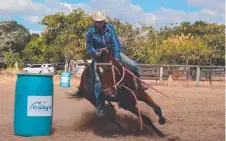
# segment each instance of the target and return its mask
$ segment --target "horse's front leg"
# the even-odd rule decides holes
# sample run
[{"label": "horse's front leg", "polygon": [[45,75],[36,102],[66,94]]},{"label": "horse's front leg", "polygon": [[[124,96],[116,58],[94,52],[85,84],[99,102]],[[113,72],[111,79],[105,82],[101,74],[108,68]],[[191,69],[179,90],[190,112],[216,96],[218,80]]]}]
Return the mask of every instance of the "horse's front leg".
[{"label": "horse's front leg", "polygon": [[[165,137],[166,135],[163,134],[162,131],[159,130],[152,122],[149,118],[141,113],[141,116],[144,123],[149,126],[152,127],[156,134],[161,137]],[[137,116],[139,117],[138,108],[134,105],[130,105],[124,104],[126,105],[120,105],[121,107],[122,108],[131,112]]]},{"label": "horse's front leg", "polygon": [[[116,119],[115,114],[116,116],[116,112],[113,104],[109,101],[107,101],[109,104],[109,109],[106,111],[108,111],[107,115],[107,119],[112,123],[118,127],[121,131],[124,131],[124,128],[120,125]],[[112,112],[109,112],[110,111]]]},{"label": "horse's front leg", "polygon": [[137,96],[139,100],[143,101],[144,102],[150,106],[151,106],[154,111],[159,117],[159,124],[161,124],[161,125],[165,123],[166,121],[167,120],[163,117],[161,108],[156,104],[153,100],[145,91],[142,90],[138,92],[139,95]]},{"label": "horse's front leg", "polygon": [[115,118],[116,117],[108,117],[108,119],[111,123],[115,125],[122,131],[124,131],[124,127],[121,126]]}]

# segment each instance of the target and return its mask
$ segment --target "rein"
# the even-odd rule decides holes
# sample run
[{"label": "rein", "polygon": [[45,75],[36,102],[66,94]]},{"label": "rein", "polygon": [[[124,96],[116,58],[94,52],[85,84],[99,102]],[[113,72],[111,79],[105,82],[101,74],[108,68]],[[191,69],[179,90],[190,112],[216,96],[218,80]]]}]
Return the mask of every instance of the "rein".
[{"label": "rein", "polygon": [[154,90],[167,97],[169,97],[167,95],[154,88],[149,84],[148,83],[143,81],[132,73],[132,72],[125,68],[124,67],[125,70],[138,80],[143,83],[147,85],[153,89]]},{"label": "rein", "polygon": [[[121,65],[122,69],[122,75],[121,79],[117,82],[116,83],[115,74],[115,70],[117,70],[120,75],[120,71],[112,64],[112,62],[108,63],[97,63],[97,65],[105,65],[110,66],[112,67],[112,71],[113,79],[114,83],[113,86],[112,86],[108,88],[103,90],[103,91],[107,91],[113,89],[111,88],[115,88],[116,91],[117,89],[117,88],[123,80],[125,76],[125,71],[126,71],[138,80],[143,83],[144,83],[149,86],[156,91],[167,97],[165,94],[155,89],[147,83],[143,81],[132,73],[132,72],[127,69],[119,62],[117,62]],[[140,121],[140,126],[141,130],[143,130],[143,126],[142,122],[143,123],[140,111],[140,109],[136,95],[131,89],[126,86],[123,85],[124,89],[125,88],[132,93],[135,99],[137,108],[138,109],[138,113]],[[106,50],[108,54],[108,50],[106,48],[102,48],[100,51],[100,53],[104,50]]]},{"label": "rein", "polygon": [[[103,91],[107,91],[113,88],[114,88],[118,89],[116,87],[120,85],[120,84],[123,80],[125,76],[125,71],[124,67],[122,67],[123,69],[122,75],[121,79],[117,82],[116,83],[115,74],[115,68],[118,72],[119,74],[120,72],[111,62],[110,64],[112,65],[110,65],[112,68],[112,73],[114,81],[114,82],[113,86],[110,87],[103,90]],[[96,64],[99,65],[99,63]]]},{"label": "rein", "polygon": [[[166,97],[169,97],[167,95],[162,92],[161,92],[158,90],[154,88],[149,84],[148,83],[143,81],[132,73],[132,72],[127,69],[119,62],[117,63],[120,63],[121,67],[122,65],[123,71],[123,76],[121,80],[112,87],[115,87],[115,85],[118,86],[124,78],[125,72],[126,71],[138,80],[143,83],[147,85],[153,89],[154,90],[158,92]],[[113,67],[117,69],[119,71],[112,63],[98,63],[101,64],[106,64],[113,65]],[[101,50],[100,48],[100,53],[104,50],[106,50],[108,54],[108,50],[106,48],[102,48]]]},{"label": "rein", "polygon": [[[125,76],[125,68],[119,61],[118,63],[122,66],[123,72],[122,70],[122,75],[121,79],[117,82],[116,83],[115,74],[115,68],[118,72],[119,74],[120,72],[112,63],[112,62],[108,63],[97,63],[97,65],[108,65],[112,67],[112,72],[114,83],[114,85],[113,86],[103,90],[101,91],[107,91],[113,89],[111,88],[115,88],[117,91],[117,85],[118,87],[123,80]],[[143,124],[142,124],[143,122],[140,111],[140,109],[136,95],[131,89],[126,86],[122,86],[125,88],[129,91],[131,92],[135,99],[137,108],[138,109],[138,113],[140,121],[140,129],[143,130]]]}]

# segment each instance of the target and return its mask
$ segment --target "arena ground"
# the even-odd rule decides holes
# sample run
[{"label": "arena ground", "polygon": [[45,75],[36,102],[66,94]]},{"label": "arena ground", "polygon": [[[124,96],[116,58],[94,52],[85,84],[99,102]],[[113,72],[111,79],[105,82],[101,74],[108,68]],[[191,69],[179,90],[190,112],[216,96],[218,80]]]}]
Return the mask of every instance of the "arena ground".
[{"label": "arena ground", "polygon": [[73,79],[70,88],[61,88],[59,85],[59,77],[54,78],[55,82],[54,89],[54,104],[53,127],[53,134],[49,136],[39,137],[25,137],[15,136],[13,132],[13,119],[14,107],[15,85],[16,77],[11,77],[1,76],[0,87],[0,141],[81,141],[79,140],[86,141],[115,141],[113,140],[122,141],[172,141],[223,141],[225,138],[225,97],[224,93],[225,87],[214,88],[202,87],[198,88],[194,87],[172,86],[154,86],[158,89],[167,94],[170,98],[167,98],[152,90],[149,93],[157,104],[162,108],[163,113],[167,120],[166,124],[162,125],[158,125],[158,119],[152,109],[143,103],[139,103],[143,112],[149,116],[153,121],[155,125],[168,136],[164,138],[159,138],[149,127],[145,126],[144,130],[140,131],[139,119],[134,115],[116,107],[117,114],[117,118],[122,125],[126,128],[126,132],[121,132],[118,128],[103,119],[96,118],[94,110],[90,103],[83,99],[81,100],[68,98],[68,96],[77,90],[76,86],[79,82],[79,79]]}]

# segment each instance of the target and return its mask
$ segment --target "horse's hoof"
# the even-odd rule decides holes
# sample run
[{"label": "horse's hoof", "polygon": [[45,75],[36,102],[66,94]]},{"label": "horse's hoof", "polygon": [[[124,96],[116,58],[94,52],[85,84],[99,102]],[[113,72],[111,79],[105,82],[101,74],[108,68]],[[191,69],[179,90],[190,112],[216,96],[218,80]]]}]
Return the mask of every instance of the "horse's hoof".
[{"label": "horse's hoof", "polygon": [[97,117],[102,118],[106,117],[106,115],[102,113],[96,113]]},{"label": "horse's hoof", "polygon": [[122,125],[119,129],[120,129],[120,132],[125,132],[126,131],[124,127],[123,129]]},{"label": "horse's hoof", "polygon": [[161,125],[165,124],[166,120],[163,116],[162,118],[159,118],[159,124]]},{"label": "horse's hoof", "polygon": [[157,131],[156,134],[160,137],[166,137],[166,135],[164,135],[161,131]]}]

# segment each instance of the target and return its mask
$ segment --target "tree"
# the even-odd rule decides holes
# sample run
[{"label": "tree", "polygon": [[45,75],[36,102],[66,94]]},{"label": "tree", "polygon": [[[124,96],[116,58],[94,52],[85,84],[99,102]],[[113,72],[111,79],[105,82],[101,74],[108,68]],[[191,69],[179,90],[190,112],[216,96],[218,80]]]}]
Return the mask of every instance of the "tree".
[{"label": "tree", "polygon": [[[18,53],[16,53],[11,50],[10,51],[4,52],[4,61],[7,65],[9,67],[13,67],[16,61],[17,62],[22,62],[21,55]],[[24,66],[23,65],[22,63],[19,63],[19,66],[20,68]]]},{"label": "tree", "polygon": [[23,50],[26,45],[30,40],[30,33],[27,28],[26,28],[22,25],[19,24],[15,21],[3,21],[1,22],[0,23],[0,52],[3,52],[11,50],[11,51],[15,52],[19,52]]},{"label": "tree", "polygon": [[[46,42],[48,46],[49,45],[50,52],[54,53],[58,52],[62,52],[61,53],[64,57],[63,59],[67,62],[68,62],[72,59],[76,60],[77,59],[83,59],[87,58],[86,48],[85,43],[85,34],[88,28],[92,23],[91,19],[85,12],[80,9],[75,9],[71,14],[65,15],[62,13],[57,13],[53,15],[49,15],[44,17],[44,18],[41,22],[41,24],[45,26],[45,31],[42,35],[46,38]],[[61,57],[60,56],[58,61],[63,61]]]},{"label": "tree", "polygon": [[208,49],[211,53],[210,52],[208,57],[207,55],[206,57],[203,61],[205,60],[206,64],[204,65],[224,65],[224,61],[221,61],[221,63],[218,61],[216,60],[225,60],[225,25],[218,25],[214,23],[208,23],[204,21],[196,21],[196,22],[192,24],[189,22],[182,22],[179,26],[171,27],[164,27],[166,28],[160,30],[160,34],[159,35],[162,39],[162,41],[167,39],[173,35],[177,36],[181,36],[182,34],[186,36],[191,36],[198,37],[200,41],[204,43],[207,45]]},{"label": "tree", "polygon": [[182,35],[180,36],[176,35],[171,37],[166,40],[164,40],[162,45],[161,46],[158,51],[160,55],[159,60],[161,63],[174,64],[205,64],[205,58],[209,56],[211,53],[206,43],[198,37],[190,36],[186,36]]},{"label": "tree", "polygon": [[16,61],[19,62],[21,61],[21,52],[29,41],[30,41],[30,33],[27,28],[26,28],[22,25],[19,24],[15,21],[3,21],[1,22],[0,23],[0,58],[3,57],[5,62],[8,66],[12,66]]},{"label": "tree", "polygon": [[46,42],[46,39],[42,36],[35,36],[37,37],[33,37],[33,39],[29,42],[25,48],[22,53],[23,53],[23,60],[26,61],[32,62],[35,63],[42,63],[53,57],[53,54],[50,54],[48,51],[48,45],[44,42]]}]

